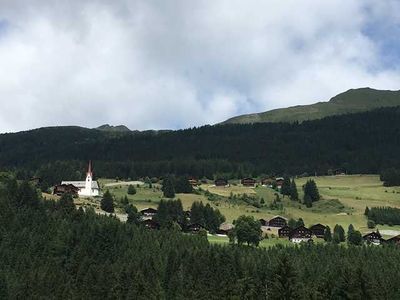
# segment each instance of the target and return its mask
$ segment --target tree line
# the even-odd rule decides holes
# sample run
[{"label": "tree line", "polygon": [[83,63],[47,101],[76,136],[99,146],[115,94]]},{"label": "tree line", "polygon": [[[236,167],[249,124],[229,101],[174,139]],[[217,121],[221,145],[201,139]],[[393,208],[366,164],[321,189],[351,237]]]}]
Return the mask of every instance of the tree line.
[{"label": "tree line", "polygon": [[369,208],[367,207],[365,211],[365,214],[369,220],[373,221],[376,224],[381,224],[396,225],[400,225],[400,210],[399,208],[389,207],[373,207]]},{"label": "tree line", "polygon": [[16,171],[21,179],[37,175],[43,179],[43,189],[65,179],[83,179],[88,160],[94,160],[94,172],[97,177],[118,178],[160,177],[168,174],[183,175],[212,179],[215,174],[224,174],[229,178],[240,178],[251,176],[275,175],[325,174],[330,170],[342,169],[347,173],[377,173],[390,168],[400,169],[400,159],[397,154],[400,150],[400,108],[384,108],[368,112],[337,116],[299,123],[267,123],[207,126],[160,133],[148,132],[111,135],[106,132],[75,127],[61,127],[45,128],[24,132],[0,135],[0,167]]}]

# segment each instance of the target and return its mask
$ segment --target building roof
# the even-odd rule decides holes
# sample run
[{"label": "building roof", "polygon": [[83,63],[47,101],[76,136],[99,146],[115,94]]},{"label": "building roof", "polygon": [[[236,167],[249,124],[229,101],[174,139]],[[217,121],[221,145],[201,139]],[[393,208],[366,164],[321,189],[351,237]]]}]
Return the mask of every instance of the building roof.
[{"label": "building roof", "polygon": [[[62,181],[61,184],[71,184],[78,188],[82,189],[85,188],[86,184],[86,181]],[[99,186],[97,181],[92,181],[92,189],[99,189]]]}]

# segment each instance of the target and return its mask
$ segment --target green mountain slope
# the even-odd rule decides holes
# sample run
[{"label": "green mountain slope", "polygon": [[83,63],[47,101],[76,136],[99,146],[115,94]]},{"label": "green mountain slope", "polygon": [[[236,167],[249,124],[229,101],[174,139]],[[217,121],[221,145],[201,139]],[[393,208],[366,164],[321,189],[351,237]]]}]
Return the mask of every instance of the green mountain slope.
[{"label": "green mountain slope", "polygon": [[130,132],[130,129],[123,125],[116,126],[112,126],[108,124],[106,124],[101,126],[100,126],[96,128],[96,129],[108,132]]},{"label": "green mountain slope", "polygon": [[267,112],[243,115],[231,118],[221,124],[240,124],[249,123],[272,122],[289,122],[319,119],[329,116],[369,111],[377,108],[386,107],[400,106],[400,91],[389,91],[377,90],[369,88],[362,88],[358,89],[351,89],[334,97],[327,102],[320,102],[310,105],[304,105],[272,110]]}]

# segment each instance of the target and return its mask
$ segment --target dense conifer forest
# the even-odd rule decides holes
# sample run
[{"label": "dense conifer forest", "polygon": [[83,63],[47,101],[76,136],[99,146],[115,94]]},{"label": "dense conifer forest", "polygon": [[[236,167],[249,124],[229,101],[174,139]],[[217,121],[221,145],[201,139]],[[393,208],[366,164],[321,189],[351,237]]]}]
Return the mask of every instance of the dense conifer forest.
[{"label": "dense conifer forest", "polygon": [[265,174],[278,174],[299,175],[307,172],[311,174],[327,174],[336,170],[352,173],[377,173],[390,168],[400,168],[400,108],[391,108],[362,113],[330,117],[320,120],[297,123],[288,123],[208,126],[183,130],[158,133],[154,132],[132,133],[112,133],[75,127],[44,128],[20,133],[0,135],[0,168],[17,169],[20,178],[35,176],[40,176],[46,186],[67,178],[71,180],[81,178],[88,160],[94,160],[95,174],[99,177],[107,177],[134,178],[148,176],[161,176],[171,174],[213,178],[217,174],[224,174],[231,177],[254,176]]},{"label": "dense conifer forest", "polygon": [[90,210],[86,211],[73,209],[67,199],[58,203],[41,199],[33,188],[27,183],[18,183],[14,180],[2,178],[0,188],[0,299],[18,299],[28,296],[33,299],[44,298],[93,299],[267,299],[398,299],[400,295],[398,283],[400,279],[400,252],[396,246],[373,247],[369,246],[306,245],[297,247],[276,247],[268,250],[245,246],[232,245],[228,246],[210,245],[203,235],[189,235],[171,230],[151,231],[132,224],[122,223],[113,217],[99,216]]}]

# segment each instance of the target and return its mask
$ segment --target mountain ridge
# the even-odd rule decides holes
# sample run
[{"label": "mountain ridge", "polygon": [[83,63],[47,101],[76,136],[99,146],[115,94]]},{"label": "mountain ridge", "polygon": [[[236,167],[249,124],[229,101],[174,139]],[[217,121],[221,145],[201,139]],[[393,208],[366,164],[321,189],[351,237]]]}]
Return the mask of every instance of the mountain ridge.
[{"label": "mountain ridge", "polygon": [[400,91],[382,90],[378,90],[367,87],[365,88],[351,89],[332,97],[329,101],[316,103],[308,105],[298,105],[290,107],[276,109],[259,113],[246,114],[233,117],[226,120],[218,124],[247,124],[251,123],[278,122],[300,122],[310,120],[320,119],[331,116],[344,114],[364,112],[379,108],[400,106]]}]

